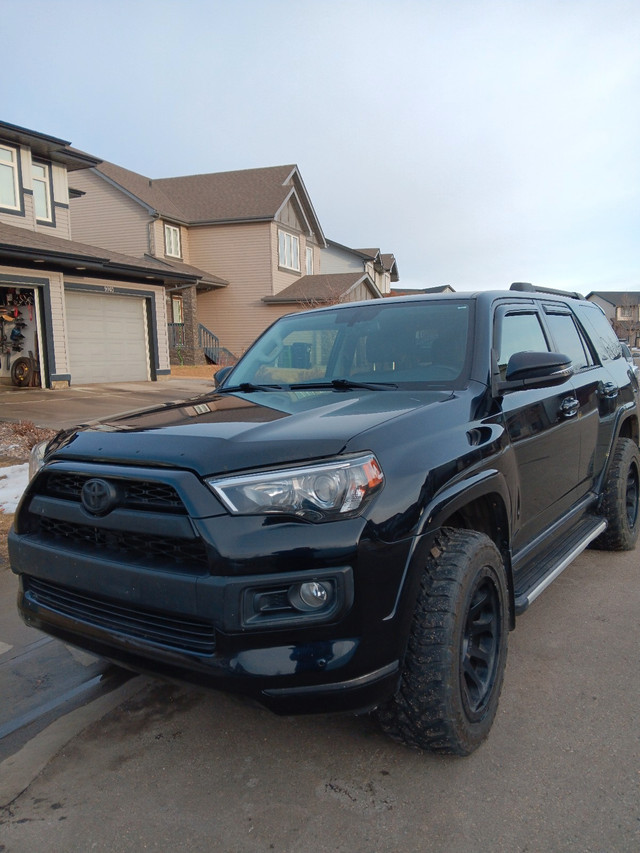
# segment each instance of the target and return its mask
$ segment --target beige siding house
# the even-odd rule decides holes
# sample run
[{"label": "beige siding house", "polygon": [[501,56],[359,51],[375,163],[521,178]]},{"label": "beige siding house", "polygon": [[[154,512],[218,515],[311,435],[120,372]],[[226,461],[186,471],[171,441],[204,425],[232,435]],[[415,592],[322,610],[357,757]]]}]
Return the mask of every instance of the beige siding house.
[{"label": "beige siding house", "polygon": [[358,298],[381,298],[378,282],[387,287],[378,255],[358,254],[360,266],[354,271],[338,264],[323,275],[323,253],[328,245],[297,166],[292,165],[159,179],[151,179],[104,161],[74,177],[71,210],[75,236],[109,248],[149,256],[202,277],[191,287],[168,288],[167,299],[172,360],[225,362],[242,354],[259,333],[280,315],[312,305]]},{"label": "beige siding house", "polygon": [[[166,289],[193,286],[203,275],[185,268],[178,269],[140,251],[141,245],[129,244],[130,252],[77,240],[71,231],[70,198],[80,193],[72,187],[76,177],[99,164],[98,160],[71,148],[67,141],[0,121],[0,384],[28,385],[37,384],[51,388],[89,382],[154,380],[170,374],[166,305]],[[138,206],[129,205],[132,217],[138,215]]]},{"label": "beige siding house", "polygon": [[631,346],[636,347],[640,346],[640,291],[634,290],[625,291],[591,291],[586,298],[600,306],[609,320],[614,330],[620,339],[627,342]]}]

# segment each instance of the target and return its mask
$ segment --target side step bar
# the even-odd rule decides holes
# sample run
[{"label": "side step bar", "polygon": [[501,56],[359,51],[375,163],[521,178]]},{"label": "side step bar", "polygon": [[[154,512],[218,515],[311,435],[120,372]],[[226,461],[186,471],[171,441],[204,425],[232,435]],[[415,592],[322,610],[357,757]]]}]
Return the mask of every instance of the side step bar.
[{"label": "side step bar", "polygon": [[596,537],[606,529],[607,524],[604,519],[591,516],[587,516],[572,530],[567,534],[562,536],[559,543],[544,555],[537,559],[533,565],[519,573],[515,580],[515,614],[522,614],[529,606],[587,547]]}]

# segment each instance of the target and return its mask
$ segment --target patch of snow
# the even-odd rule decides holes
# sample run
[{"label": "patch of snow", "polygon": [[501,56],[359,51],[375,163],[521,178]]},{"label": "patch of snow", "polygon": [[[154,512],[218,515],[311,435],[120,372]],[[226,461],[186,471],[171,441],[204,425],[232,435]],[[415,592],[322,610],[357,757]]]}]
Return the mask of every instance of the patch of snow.
[{"label": "patch of snow", "polygon": [[0,468],[0,512],[7,513],[14,513],[20,499],[27,486],[29,477],[29,466],[26,462],[25,464],[15,465]]}]

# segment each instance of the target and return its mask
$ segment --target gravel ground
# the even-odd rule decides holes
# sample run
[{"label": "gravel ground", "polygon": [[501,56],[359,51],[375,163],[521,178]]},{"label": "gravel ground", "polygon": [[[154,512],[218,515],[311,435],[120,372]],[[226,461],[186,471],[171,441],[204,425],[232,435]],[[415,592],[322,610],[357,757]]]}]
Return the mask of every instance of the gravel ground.
[{"label": "gravel ground", "polygon": [[34,444],[51,437],[55,434],[55,430],[44,429],[37,427],[31,422],[14,423],[0,422],[0,468],[15,464],[21,464],[28,461],[30,449]]},{"label": "gravel ground", "polygon": [[[2,477],[2,469],[15,465],[22,464],[28,461],[30,449],[36,443],[54,435],[55,430],[42,429],[29,422],[17,423],[8,423],[0,422],[0,481]],[[0,510],[0,570],[8,570],[7,537],[13,518],[13,513],[6,513]]]}]

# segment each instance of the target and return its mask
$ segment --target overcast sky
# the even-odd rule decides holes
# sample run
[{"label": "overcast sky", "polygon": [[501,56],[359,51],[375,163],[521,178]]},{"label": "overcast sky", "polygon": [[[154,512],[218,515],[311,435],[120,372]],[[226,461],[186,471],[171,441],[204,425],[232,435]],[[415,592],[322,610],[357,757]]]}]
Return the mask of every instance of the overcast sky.
[{"label": "overcast sky", "polygon": [[396,256],[403,288],[450,284],[458,290],[507,286],[515,280],[588,292],[594,289],[640,289],[640,2],[634,0],[219,0],[0,0],[3,69],[0,119],[70,141],[75,147],[153,178],[297,163],[326,237],[352,247],[377,247]]}]

